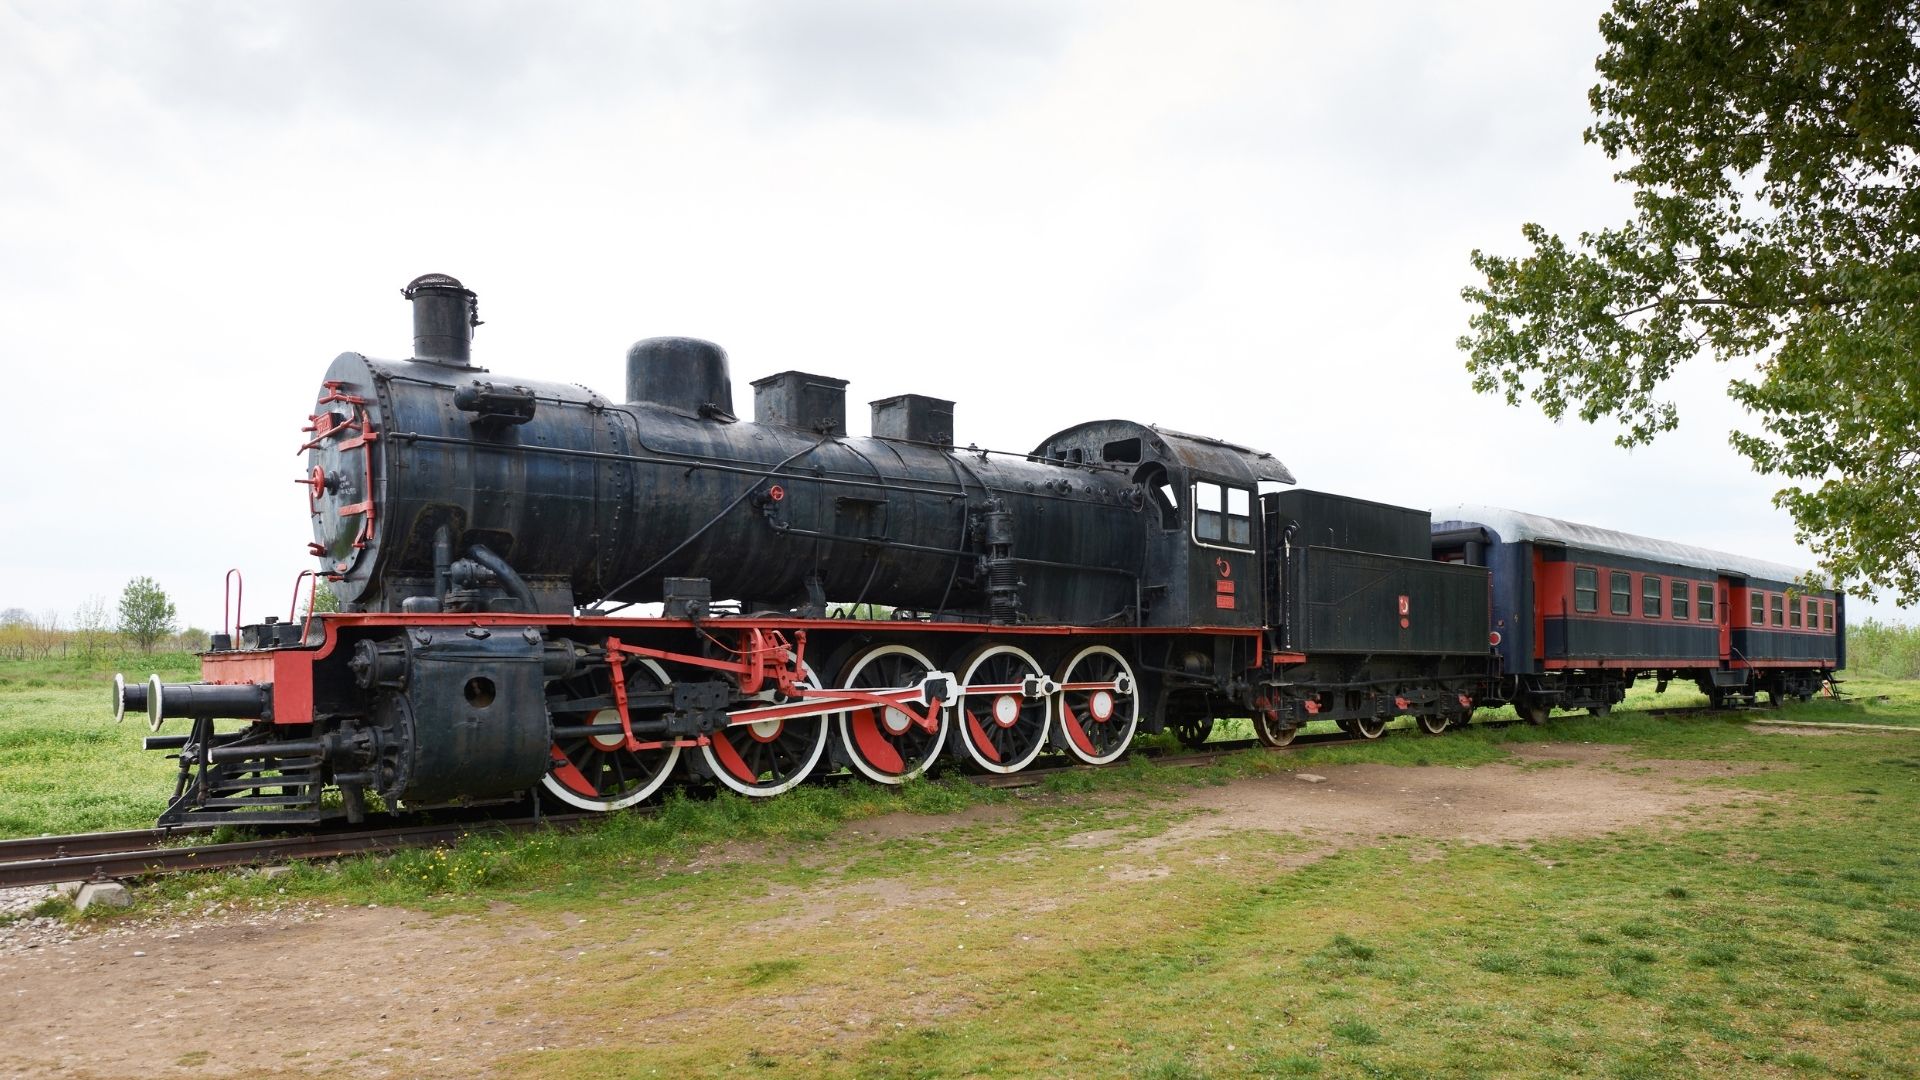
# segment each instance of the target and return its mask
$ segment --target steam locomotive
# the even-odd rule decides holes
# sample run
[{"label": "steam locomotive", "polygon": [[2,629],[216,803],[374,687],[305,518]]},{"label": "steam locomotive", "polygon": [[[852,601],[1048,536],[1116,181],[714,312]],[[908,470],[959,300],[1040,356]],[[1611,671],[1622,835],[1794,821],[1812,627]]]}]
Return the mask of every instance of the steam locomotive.
[{"label": "steam locomotive", "polygon": [[[624,403],[575,386],[498,377],[471,362],[478,299],[455,278],[430,274],[410,282],[415,356],[394,362],[345,352],[328,368],[303,435],[313,557],[340,611],[241,626],[215,637],[197,684],[116,681],[114,710],[189,721],[188,731],[146,740],[181,765],[162,825],[277,824],[363,818],[371,799],[411,808],[538,797],[590,811],[631,807],[680,777],[758,798],[831,770],[897,785],[948,760],[984,772],[1015,773],[1049,750],[1090,765],[1117,760],[1141,730],[1203,742],[1217,717],[1249,716],[1262,742],[1283,746],[1306,721],[1323,718],[1370,739],[1404,716],[1432,735],[1506,702],[1537,721],[1553,708],[1608,708],[1641,675],[1693,681],[1723,702],[1812,692],[1844,658],[1837,595],[1797,591],[1793,569],[1505,512],[1429,513],[1304,489],[1271,453],[1122,419],[1078,423],[1017,454],[955,446],[952,402],[910,393],[873,402],[871,437],[848,436],[844,380],[790,370],[753,381],[753,420],[736,415],[726,353],[704,340],[654,337],[630,348]],[[1687,586],[1683,622],[1641,610],[1650,588],[1674,604]],[[1779,600],[1746,624],[1748,593]],[[1598,574],[1609,574],[1606,612],[1598,610]],[[1794,626],[1768,629],[1793,601]]]}]

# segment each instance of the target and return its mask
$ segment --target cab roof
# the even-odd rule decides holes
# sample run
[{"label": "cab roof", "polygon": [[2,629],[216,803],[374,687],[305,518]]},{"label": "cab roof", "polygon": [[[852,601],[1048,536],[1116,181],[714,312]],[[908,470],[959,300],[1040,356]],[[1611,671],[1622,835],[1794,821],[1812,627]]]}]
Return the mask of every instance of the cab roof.
[{"label": "cab roof", "polygon": [[1251,487],[1260,481],[1295,484],[1294,475],[1273,454],[1216,438],[1125,420],[1113,419],[1088,422],[1063,430],[1043,441],[1032,454],[1040,460],[1058,460],[1069,449],[1081,449],[1088,464],[1121,463],[1102,454],[1108,445],[1134,438],[1140,439],[1146,458],[1174,463],[1191,471]]}]

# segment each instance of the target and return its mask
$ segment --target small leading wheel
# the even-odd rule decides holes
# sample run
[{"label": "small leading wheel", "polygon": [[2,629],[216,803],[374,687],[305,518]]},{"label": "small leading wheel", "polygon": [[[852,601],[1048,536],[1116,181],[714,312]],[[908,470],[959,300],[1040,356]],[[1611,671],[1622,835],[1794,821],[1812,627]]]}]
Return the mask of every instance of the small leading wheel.
[{"label": "small leading wheel", "polygon": [[1362,739],[1373,740],[1381,738],[1385,731],[1387,720],[1383,718],[1374,718],[1370,719],[1358,719],[1353,722],[1353,732]]},{"label": "small leading wheel", "polygon": [[1053,699],[1051,684],[1032,655],[1008,644],[982,648],[960,665],[962,671],[954,740],[966,759],[989,772],[1007,774],[1025,768],[1045,749],[1051,724]]},{"label": "small leading wheel", "polygon": [[[841,749],[856,772],[878,783],[897,785],[930,769],[946,740],[949,724],[948,703],[941,703],[934,716],[931,731],[905,709],[876,706],[857,707],[836,716]],[[843,688],[872,691],[897,690],[917,686],[934,668],[931,660],[911,647],[896,644],[873,647],[853,658],[838,684]]]},{"label": "small leading wheel", "polygon": [[1252,718],[1255,736],[1262,745],[1271,748],[1279,748],[1287,746],[1293,741],[1298,729],[1293,726],[1286,725],[1277,711],[1268,712],[1256,711]]},{"label": "small leading wheel", "polygon": [[[711,732],[708,744],[701,747],[704,763],[713,778],[730,790],[751,797],[766,797],[784,793],[808,778],[822,757],[828,736],[828,719],[823,716],[763,720],[756,723],[730,726]],[[803,668],[802,687],[817,688],[819,682],[810,668]],[[756,696],[764,704],[777,704],[774,691],[766,691]]]},{"label": "small leading wheel", "polygon": [[1083,764],[1098,765],[1112,762],[1127,750],[1138,722],[1139,704],[1133,672],[1125,659],[1113,648],[1094,644],[1074,654],[1062,668],[1056,740],[1069,755]]},{"label": "small leading wheel", "polygon": [[1443,713],[1427,713],[1416,716],[1417,723],[1421,731],[1428,735],[1436,736],[1445,732],[1451,725],[1451,718]]},{"label": "small leading wheel", "polygon": [[[617,731],[559,739],[550,746],[550,767],[541,784],[554,799],[579,809],[598,812],[619,810],[640,803],[668,781],[681,749],[670,742],[651,741],[638,750],[627,750],[625,733]],[[616,726],[621,722],[612,694],[613,678],[609,667],[597,666],[562,682],[558,688],[561,701],[553,707],[556,726]],[[669,693],[672,683],[662,666],[647,658],[624,663],[629,703],[648,695]]]},{"label": "small leading wheel", "polygon": [[1190,749],[1197,749],[1206,743],[1213,729],[1215,722],[1213,717],[1202,714],[1192,714],[1169,720],[1168,728],[1182,745]]}]

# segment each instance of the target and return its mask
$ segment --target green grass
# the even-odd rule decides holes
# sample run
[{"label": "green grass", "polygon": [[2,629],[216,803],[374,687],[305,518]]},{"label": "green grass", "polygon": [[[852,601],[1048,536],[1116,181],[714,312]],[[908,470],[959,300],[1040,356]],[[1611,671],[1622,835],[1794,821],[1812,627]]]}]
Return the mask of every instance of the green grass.
[{"label": "green grass", "polygon": [[141,737],[147,734],[145,715],[129,716],[120,725],[113,722],[110,705],[113,672],[125,671],[132,680],[154,672],[173,682],[198,678],[198,659],[185,653],[147,656],[0,662],[0,837],[151,827],[171,791],[176,765],[159,754],[141,750]]}]

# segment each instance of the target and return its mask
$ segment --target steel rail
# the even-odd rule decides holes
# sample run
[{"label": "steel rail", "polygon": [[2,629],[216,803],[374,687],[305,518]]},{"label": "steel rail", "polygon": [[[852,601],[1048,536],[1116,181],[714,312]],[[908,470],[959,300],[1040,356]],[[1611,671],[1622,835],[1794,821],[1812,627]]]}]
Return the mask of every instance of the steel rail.
[{"label": "steel rail", "polygon": [[34,837],[0,840],[0,864],[129,851],[157,847],[173,833],[166,829],[150,829]]},{"label": "steel rail", "polygon": [[491,831],[516,832],[542,827],[569,828],[592,818],[586,814],[427,825],[374,830],[309,834],[215,844],[100,852],[0,864],[0,886],[24,886],[137,877],[197,870],[234,868],[284,860],[308,860],[436,845]]}]

